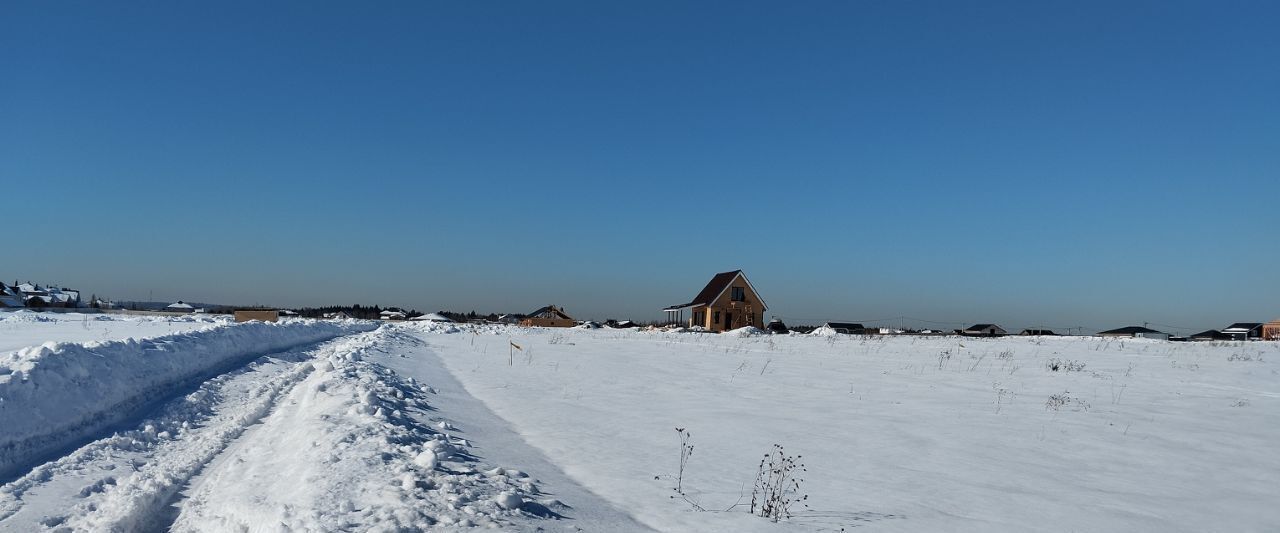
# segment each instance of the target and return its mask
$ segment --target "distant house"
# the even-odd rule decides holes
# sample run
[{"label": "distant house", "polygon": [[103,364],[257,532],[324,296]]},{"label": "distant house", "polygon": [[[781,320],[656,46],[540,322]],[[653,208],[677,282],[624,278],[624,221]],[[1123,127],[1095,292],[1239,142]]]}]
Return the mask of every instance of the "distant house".
[{"label": "distant house", "polygon": [[1187,338],[1191,341],[1207,341],[1230,340],[1230,336],[1224,334],[1220,331],[1211,329],[1198,333],[1192,335]]},{"label": "distant house", "polygon": [[47,296],[47,291],[35,284],[28,282],[17,285],[18,290],[25,296]]},{"label": "distant house", "polygon": [[1100,332],[1096,335],[1107,337],[1122,337],[1145,338],[1163,340],[1168,340],[1170,335],[1162,332],[1144,327],[1136,326],[1129,326]]},{"label": "distant house", "polygon": [[48,294],[50,301],[52,307],[74,308],[79,306],[80,302],[80,298],[79,291],[73,289],[65,288],[49,287],[45,290]]},{"label": "distant house", "polygon": [[866,328],[862,324],[856,323],[834,322],[827,322],[823,326],[833,330],[838,333],[854,335],[860,335],[867,334]]},{"label": "distant house", "polygon": [[1262,340],[1280,340],[1280,319],[1276,319],[1265,324],[1262,329]]},{"label": "distant house", "polygon": [[326,319],[339,319],[337,320],[345,319],[349,319],[352,317],[345,312],[339,311],[337,312],[329,312],[323,313],[322,317]]},{"label": "distant house", "polygon": [[16,287],[10,286],[0,282],[0,308],[10,307],[11,308],[17,308],[25,306],[24,298],[22,292]]},{"label": "distant house", "polygon": [[1258,340],[1262,338],[1262,329],[1265,324],[1259,323],[1235,323],[1222,330],[1223,334],[1229,336],[1231,340],[1237,340],[1241,341],[1248,340]]},{"label": "distant house", "polygon": [[182,301],[177,302],[173,303],[166,306],[165,311],[171,312],[186,313],[191,313],[195,311],[195,307]]},{"label": "distant house", "polygon": [[412,321],[420,321],[443,322],[452,322],[454,321],[438,313],[430,313],[416,317],[409,319]]},{"label": "distant house", "polygon": [[995,324],[976,324],[968,328],[960,331],[960,335],[971,336],[985,336],[989,337],[1002,336],[1009,334],[1006,330]]},{"label": "distant house", "polygon": [[279,322],[280,312],[276,310],[252,309],[247,310],[236,310],[234,313],[234,318],[237,323],[253,321],[270,322]]},{"label": "distant house", "polygon": [[31,308],[43,308],[50,307],[52,302],[48,296],[34,295],[24,297],[24,306]]},{"label": "distant house", "polygon": [[763,325],[763,314],[767,306],[741,270],[717,273],[696,296],[688,303],[668,307],[664,309],[669,321],[683,323],[684,310],[689,310],[688,327],[699,326],[712,331],[724,331],[750,326],[759,327]]},{"label": "distant house", "polygon": [[382,320],[403,320],[407,318],[407,313],[401,309],[395,308],[389,308],[380,312],[379,317]]},{"label": "distant house", "polygon": [[1052,331],[1047,329],[1025,329],[1021,331],[1020,335],[1025,336],[1056,336],[1057,334]]},{"label": "distant house", "polygon": [[518,324],[527,327],[572,327],[577,325],[577,321],[567,314],[564,310],[553,305],[549,305],[541,308],[525,316]]}]

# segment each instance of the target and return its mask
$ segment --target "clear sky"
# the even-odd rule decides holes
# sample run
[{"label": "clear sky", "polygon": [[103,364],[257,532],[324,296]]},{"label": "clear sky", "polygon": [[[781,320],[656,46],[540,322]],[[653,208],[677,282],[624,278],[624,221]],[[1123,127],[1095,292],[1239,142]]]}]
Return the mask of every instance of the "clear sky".
[{"label": "clear sky", "polygon": [[1106,328],[1146,322],[1204,328],[1280,317],[1280,10],[1278,2],[856,2],[11,2],[0,5],[0,180],[6,243],[0,246],[0,278],[58,283],[114,298],[296,306],[350,302],[430,309],[525,312],[552,302],[581,317],[654,319],[663,305],[687,302],[715,272],[743,268],[776,314],[792,322],[908,316],[940,321]]}]

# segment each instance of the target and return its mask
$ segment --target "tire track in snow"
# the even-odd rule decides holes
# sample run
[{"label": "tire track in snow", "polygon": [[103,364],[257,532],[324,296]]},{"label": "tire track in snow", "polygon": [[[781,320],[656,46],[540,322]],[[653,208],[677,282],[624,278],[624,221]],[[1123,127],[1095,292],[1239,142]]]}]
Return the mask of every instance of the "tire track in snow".
[{"label": "tire track in snow", "polygon": [[315,362],[317,369],[279,401],[279,407],[215,461],[192,483],[172,531],[242,531],[266,528],[285,531],[390,531],[459,530],[476,527],[529,532],[546,531],[545,526],[569,508],[542,495],[538,481],[519,470],[482,464],[472,453],[472,442],[458,437],[454,425],[430,415],[440,415],[428,401],[436,392],[412,378],[405,379],[385,366],[365,359],[402,356],[421,342],[392,328],[382,328],[377,341]]},{"label": "tire track in snow", "polygon": [[[50,520],[48,524],[75,531],[138,531],[167,529],[176,515],[175,506],[188,483],[247,431],[271,413],[280,399],[315,371],[315,361],[307,360],[298,363],[278,376],[251,388],[238,402],[204,420],[198,430],[192,431],[189,439],[169,441],[156,449],[153,460],[132,475],[106,490],[100,500],[80,504],[64,517]],[[376,333],[362,333],[326,342],[314,349],[298,353],[309,359],[322,359],[351,349],[355,345],[370,344]],[[191,420],[173,420],[189,427]]]},{"label": "tire track in snow", "polygon": [[0,483],[5,483],[37,465],[73,451],[107,429],[151,410],[180,391],[242,366],[267,354],[282,351],[373,328],[369,324],[298,321],[278,324],[249,323],[141,340],[112,341],[100,343],[56,343],[24,349],[0,360],[0,426],[6,430],[0,433]]}]

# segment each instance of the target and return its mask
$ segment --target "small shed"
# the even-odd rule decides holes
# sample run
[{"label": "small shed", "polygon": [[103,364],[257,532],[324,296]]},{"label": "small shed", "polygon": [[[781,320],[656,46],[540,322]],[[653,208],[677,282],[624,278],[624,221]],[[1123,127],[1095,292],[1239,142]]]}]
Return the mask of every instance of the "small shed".
[{"label": "small shed", "polygon": [[165,311],[171,312],[186,313],[191,313],[195,311],[195,307],[182,301],[177,302],[173,303],[166,306]]}]

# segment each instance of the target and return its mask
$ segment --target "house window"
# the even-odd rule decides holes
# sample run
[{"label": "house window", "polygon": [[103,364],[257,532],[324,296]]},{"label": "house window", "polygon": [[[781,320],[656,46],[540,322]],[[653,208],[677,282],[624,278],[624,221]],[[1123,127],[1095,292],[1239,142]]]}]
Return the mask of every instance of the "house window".
[{"label": "house window", "polygon": [[745,301],[745,291],[743,287],[734,286],[736,287],[732,287],[731,300],[737,302],[741,302]]},{"label": "house window", "polygon": [[720,313],[719,311],[715,311],[713,315],[713,323],[718,324],[720,323]]},{"label": "house window", "polygon": [[699,311],[694,313],[694,324],[700,326],[704,324],[703,312]]}]

